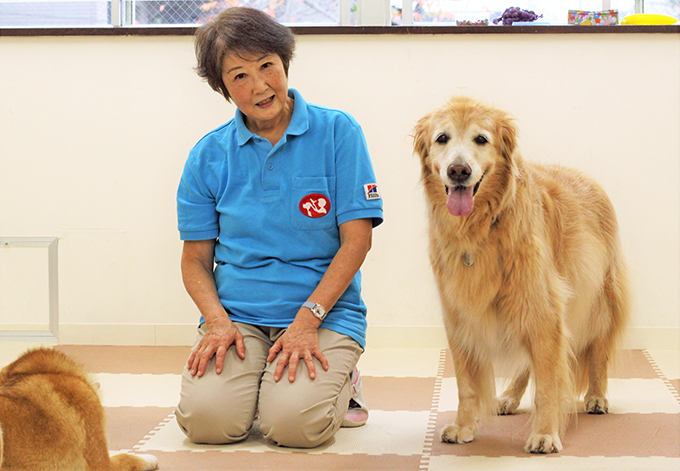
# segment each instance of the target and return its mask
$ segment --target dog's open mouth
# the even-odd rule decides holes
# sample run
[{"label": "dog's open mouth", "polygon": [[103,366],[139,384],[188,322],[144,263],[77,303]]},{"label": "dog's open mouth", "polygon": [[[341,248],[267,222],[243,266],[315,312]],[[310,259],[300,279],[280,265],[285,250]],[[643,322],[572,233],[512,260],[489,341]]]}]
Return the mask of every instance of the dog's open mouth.
[{"label": "dog's open mouth", "polygon": [[485,174],[483,174],[479,181],[473,186],[465,186],[459,185],[452,187],[447,186],[445,187],[447,195],[447,207],[450,213],[455,216],[468,216],[472,211],[474,203],[474,198],[478,191]]}]

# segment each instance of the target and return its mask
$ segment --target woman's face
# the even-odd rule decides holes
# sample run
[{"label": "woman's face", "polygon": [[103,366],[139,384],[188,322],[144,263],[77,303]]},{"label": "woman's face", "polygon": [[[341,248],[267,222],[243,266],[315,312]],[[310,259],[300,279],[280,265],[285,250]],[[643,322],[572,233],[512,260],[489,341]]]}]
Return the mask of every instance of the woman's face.
[{"label": "woman's face", "polygon": [[281,58],[276,54],[238,56],[234,54],[229,54],[224,58],[222,79],[235,105],[258,127],[264,127],[284,117],[286,108],[286,102],[288,89],[287,78]]}]

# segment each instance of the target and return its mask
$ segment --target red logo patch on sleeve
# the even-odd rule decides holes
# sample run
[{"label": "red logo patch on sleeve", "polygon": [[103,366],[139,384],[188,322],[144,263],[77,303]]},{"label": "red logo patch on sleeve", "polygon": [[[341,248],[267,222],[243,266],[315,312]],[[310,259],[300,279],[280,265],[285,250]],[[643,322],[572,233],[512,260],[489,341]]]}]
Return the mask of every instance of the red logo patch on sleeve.
[{"label": "red logo patch on sleeve", "polygon": [[314,193],[315,194],[310,194],[301,199],[299,206],[300,211],[306,216],[312,218],[318,218],[327,215],[330,210],[331,206],[330,200],[325,195]]}]

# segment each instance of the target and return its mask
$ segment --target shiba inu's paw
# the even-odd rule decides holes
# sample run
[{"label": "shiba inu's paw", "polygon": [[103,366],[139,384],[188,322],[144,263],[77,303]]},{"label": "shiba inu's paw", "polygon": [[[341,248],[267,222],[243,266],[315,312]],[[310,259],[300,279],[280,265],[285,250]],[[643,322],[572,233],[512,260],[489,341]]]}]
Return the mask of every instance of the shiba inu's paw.
[{"label": "shiba inu's paw", "polygon": [[475,430],[470,427],[461,427],[457,425],[453,424],[446,427],[442,430],[441,435],[441,441],[449,443],[468,443],[473,441],[475,437]]},{"label": "shiba inu's paw", "polygon": [[115,471],[150,471],[157,470],[159,466],[158,460],[155,456],[146,454],[113,453],[111,456],[111,469]]},{"label": "shiba inu's paw", "polygon": [[525,446],[525,451],[531,453],[540,454],[557,453],[561,451],[563,447],[559,438],[557,435],[539,434],[534,433],[529,438]]},{"label": "shiba inu's paw", "polygon": [[592,414],[607,414],[609,411],[609,404],[607,399],[603,397],[587,396],[585,399],[585,409],[587,413]]},{"label": "shiba inu's paw", "polygon": [[497,409],[497,415],[510,415],[514,414],[517,410],[519,406],[520,402],[518,399],[507,396],[502,396],[498,398]]},{"label": "shiba inu's paw", "polygon": [[158,460],[155,456],[146,454],[143,454],[139,455],[135,455],[145,461],[146,465],[146,466],[143,471],[150,471],[157,470],[159,465],[159,461]]}]

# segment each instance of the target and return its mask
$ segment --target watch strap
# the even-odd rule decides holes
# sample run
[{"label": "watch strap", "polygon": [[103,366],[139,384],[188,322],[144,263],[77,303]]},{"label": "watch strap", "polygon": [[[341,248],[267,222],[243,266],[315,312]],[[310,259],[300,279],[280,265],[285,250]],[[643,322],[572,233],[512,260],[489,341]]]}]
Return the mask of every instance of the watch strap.
[{"label": "watch strap", "polygon": [[309,301],[307,301],[302,304],[302,307],[305,307],[311,310],[313,315],[318,319],[322,321],[326,318],[327,312],[323,305]]}]

